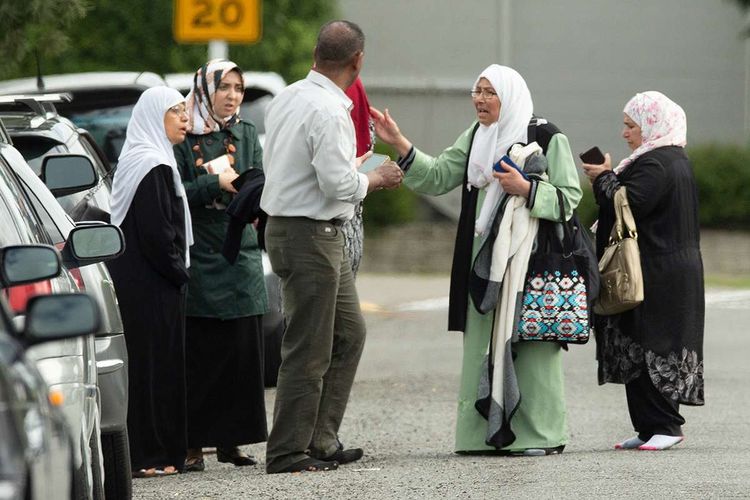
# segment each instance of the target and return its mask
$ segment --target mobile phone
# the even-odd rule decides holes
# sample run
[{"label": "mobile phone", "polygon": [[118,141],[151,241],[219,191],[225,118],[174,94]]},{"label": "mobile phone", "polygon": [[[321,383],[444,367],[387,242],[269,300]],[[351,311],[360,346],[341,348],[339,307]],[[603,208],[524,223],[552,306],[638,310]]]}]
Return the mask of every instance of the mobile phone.
[{"label": "mobile phone", "polygon": [[366,173],[378,167],[391,158],[387,155],[374,153],[362,163],[358,170],[359,173]]},{"label": "mobile phone", "polygon": [[528,175],[514,162],[505,154],[498,162],[493,165],[493,170],[503,173],[506,171],[501,167],[500,162],[504,162],[508,165],[515,169],[522,175],[524,179],[529,180]]},{"label": "mobile phone", "polygon": [[599,148],[595,146],[581,154],[579,156],[583,163],[597,165],[603,164],[605,162],[605,158]]}]

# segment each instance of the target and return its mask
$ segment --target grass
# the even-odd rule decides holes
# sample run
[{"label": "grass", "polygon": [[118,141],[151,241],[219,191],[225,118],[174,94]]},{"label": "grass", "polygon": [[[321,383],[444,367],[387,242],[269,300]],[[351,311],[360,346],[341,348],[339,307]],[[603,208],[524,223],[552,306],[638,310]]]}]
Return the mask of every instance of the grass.
[{"label": "grass", "polygon": [[711,274],[705,276],[705,283],[706,287],[739,288],[750,288],[750,276],[746,275]]}]

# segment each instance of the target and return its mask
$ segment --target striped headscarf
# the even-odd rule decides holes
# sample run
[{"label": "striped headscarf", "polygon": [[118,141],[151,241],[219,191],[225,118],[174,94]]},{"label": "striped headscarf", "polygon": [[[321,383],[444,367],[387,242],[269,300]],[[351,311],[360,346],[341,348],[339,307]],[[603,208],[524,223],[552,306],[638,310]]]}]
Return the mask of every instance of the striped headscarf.
[{"label": "striped headscarf", "polygon": [[233,62],[222,59],[215,59],[208,62],[196,71],[191,89],[186,99],[189,121],[190,133],[196,135],[203,135],[230,127],[240,121],[239,108],[235,114],[224,119],[219,118],[214,111],[213,106],[214,94],[222,79],[231,71],[238,71],[244,88],[244,77],[240,68]]}]

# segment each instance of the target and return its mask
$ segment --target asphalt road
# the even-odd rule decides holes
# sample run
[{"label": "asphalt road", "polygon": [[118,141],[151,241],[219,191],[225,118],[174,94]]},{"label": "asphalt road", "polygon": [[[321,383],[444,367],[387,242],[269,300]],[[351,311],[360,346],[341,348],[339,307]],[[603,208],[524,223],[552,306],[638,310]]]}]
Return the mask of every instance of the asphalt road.
[{"label": "asphalt road", "polygon": [[[612,445],[619,440],[632,435],[622,385],[597,386],[593,343],[571,347],[565,358],[570,443],[561,456],[518,458],[482,456],[459,456],[452,453],[455,402],[460,366],[461,337],[446,331],[448,277],[360,275],[358,284],[368,324],[368,340],[340,435],[346,445],[365,448],[365,457],[334,472],[266,475],[263,466],[240,468],[215,462],[215,455],[207,455],[207,471],[164,478],[134,480],[134,499],[412,499],[566,498],[713,499],[750,498],[750,364],[746,361],[750,354],[750,291],[710,290],[707,294],[705,361],[707,406],[698,408],[684,407],[686,441],[666,452],[614,451]],[[264,444],[247,446],[247,452],[264,459]],[[267,390],[270,423],[274,391]]]}]

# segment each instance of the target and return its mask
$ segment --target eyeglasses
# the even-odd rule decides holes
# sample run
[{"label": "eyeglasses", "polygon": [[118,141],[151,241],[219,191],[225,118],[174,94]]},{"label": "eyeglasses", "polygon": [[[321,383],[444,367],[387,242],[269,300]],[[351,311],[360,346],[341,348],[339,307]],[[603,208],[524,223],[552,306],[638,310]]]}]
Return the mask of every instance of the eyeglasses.
[{"label": "eyeglasses", "polygon": [[188,117],[188,113],[186,107],[180,105],[176,105],[169,108],[167,110],[173,113],[179,117]]},{"label": "eyeglasses", "polygon": [[498,96],[499,95],[495,92],[490,90],[482,89],[483,90],[478,89],[474,89],[470,91],[472,98],[477,98],[481,97],[487,99],[491,99]]}]

